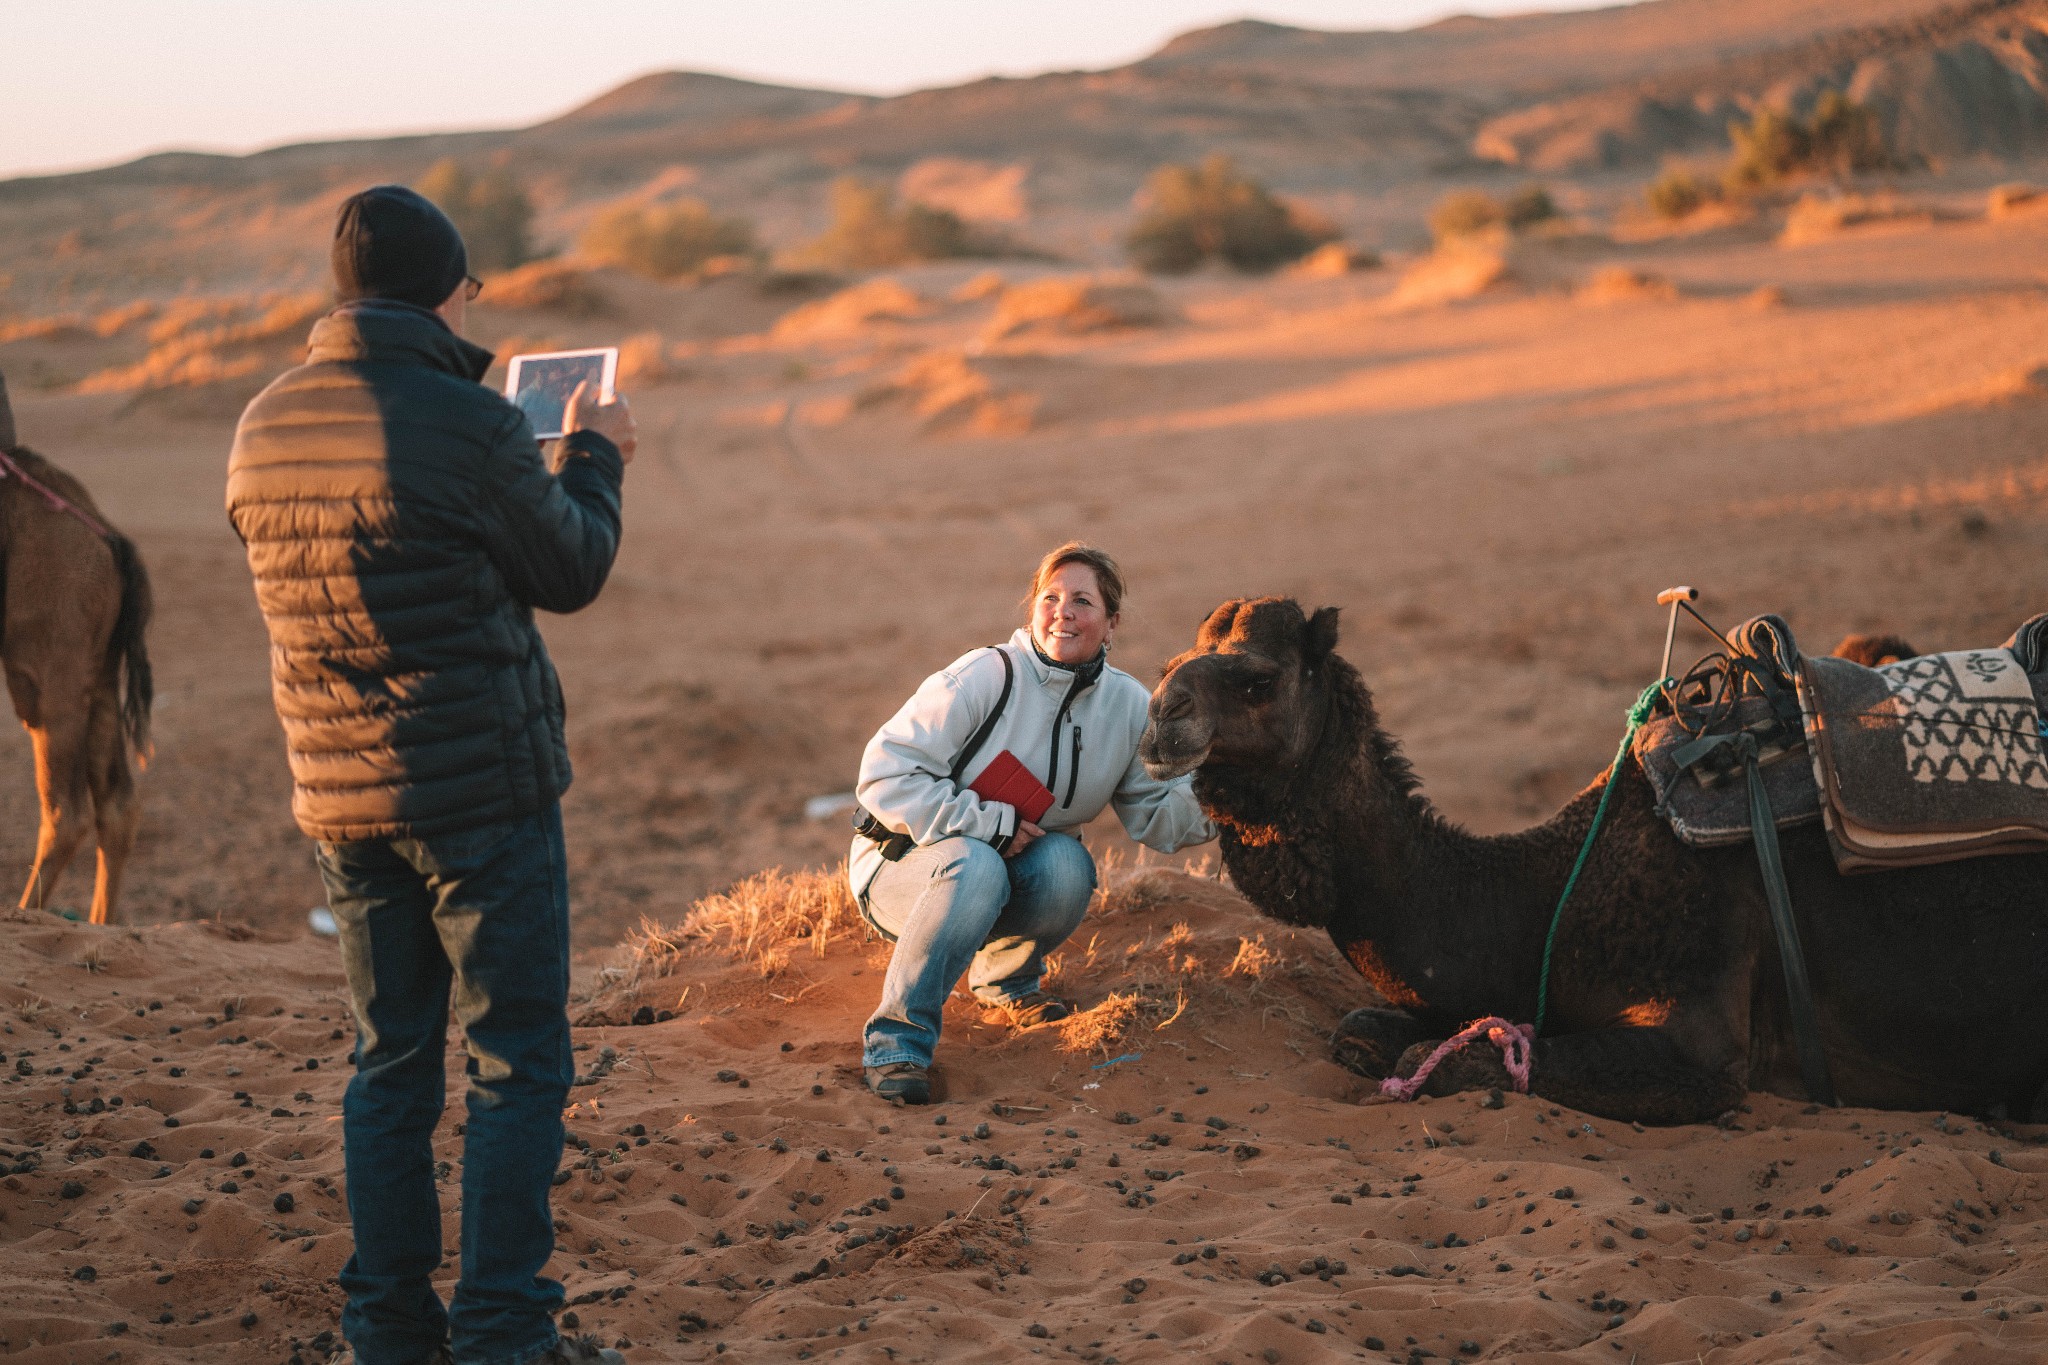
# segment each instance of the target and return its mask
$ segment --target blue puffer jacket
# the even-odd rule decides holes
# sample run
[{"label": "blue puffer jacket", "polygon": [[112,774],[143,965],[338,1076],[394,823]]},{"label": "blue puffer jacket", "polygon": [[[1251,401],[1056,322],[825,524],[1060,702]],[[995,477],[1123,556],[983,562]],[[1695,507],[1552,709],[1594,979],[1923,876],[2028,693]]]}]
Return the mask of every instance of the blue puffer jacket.
[{"label": "blue puffer jacket", "polygon": [[273,691],[295,783],[294,814],[307,835],[330,842],[431,836],[536,813],[558,798],[571,780],[560,685],[533,619],[533,609],[574,612],[597,597],[618,549],[623,462],[612,443],[588,431],[568,438],[560,474],[550,473],[524,414],[478,382],[493,357],[457,336],[432,311],[383,300],[346,304],[315,324],[306,364],[285,373],[250,403],[238,427],[229,466],[226,509],[245,545],[271,641]]}]

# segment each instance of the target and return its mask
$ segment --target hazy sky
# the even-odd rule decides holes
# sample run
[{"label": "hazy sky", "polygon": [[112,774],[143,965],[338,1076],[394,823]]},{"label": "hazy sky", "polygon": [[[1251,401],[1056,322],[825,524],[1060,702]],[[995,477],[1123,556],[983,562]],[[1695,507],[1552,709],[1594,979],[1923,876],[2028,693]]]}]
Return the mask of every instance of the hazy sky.
[{"label": "hazy sky", "polygon": [[521,0],[47,0],[0,0],[0,176],[108,163],[166,147],[239,151],[317,136],[521,125],[564,110],[637,74],[660,69],[695,69],[839,89],[891,93],[982,76],[1116,65],[1145,54],[1176,32],[1246,16],[1324,28],[1401,28],[1453,13],[1499,13],[1589,7],[1604,0],[926,0],[609,0],[580,4]]}]

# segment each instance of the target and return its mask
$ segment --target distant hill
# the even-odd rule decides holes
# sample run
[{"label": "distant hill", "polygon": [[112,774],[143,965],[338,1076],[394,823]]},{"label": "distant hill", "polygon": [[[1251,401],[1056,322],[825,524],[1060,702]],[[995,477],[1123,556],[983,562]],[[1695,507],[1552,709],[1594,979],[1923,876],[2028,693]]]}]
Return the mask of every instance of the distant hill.
[{"label": "distant hill", "polygon": [[601,204],[624,195],[692,194],[754,219],[769,243],[789,242],[819,229],[830,179],[849,173],[916,184],[1002,183],[1009,220],[1025,238],[1077,256],[1106,255],[1133,193],[1158,163],[1226,151],[1280,190],[1308,197],[1366,236],[1418,231],[1422,209],[1447,181],[1536,172],[1552,177],[1649,172],[1663,156],[1725,147],[1727,121],[1769,103],[1798,109],[1832,87],[1871,104],[1899,149],[1930,164],[1961,156],[2026,157],[2048,148],[2048,0],[1650,0],[1615,8],[1494,18],[1456,18],[1410,31],[1326,32],[1248,20],[1182,34],[1145,59],[1113,70],[983,80],[884,99],[675,71],[645,75],[556,118],[522,129],[297,144],[239,157],[170,153],[91,172],[0,181],[0,266],[18,293],[211,287],[208,281],[319,279],[321,227],[341,193],[374,180],[415,180],[438,158],[506,162],[534,190],[543,238],[566,242]]},{"label": "distant hill", "polygon": [[1909,163],[1934,163],[1969,156],[2015,157],[2040,154],[2048,140],[2048,0],[1975,0],[1879,23],[1871,23],[1534,105],[1496,117],[1478,132],[1474,149],[1493,159],[1546,172],[1648,164],[1667,154],[1725,147],[1727,124],[1765,103],[1803,112],[1826,90],[1841,90],[1876,113],[1894,153]]}]

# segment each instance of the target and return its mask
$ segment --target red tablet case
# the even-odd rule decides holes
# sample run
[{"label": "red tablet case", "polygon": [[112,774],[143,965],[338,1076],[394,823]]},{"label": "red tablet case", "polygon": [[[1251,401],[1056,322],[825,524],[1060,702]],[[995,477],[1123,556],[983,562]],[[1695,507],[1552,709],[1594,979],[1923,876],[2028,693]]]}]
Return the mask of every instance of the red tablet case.
[{"label": "red tablet case", "polygon": [[1003,750],[968,787],[985,800],[1009,804],[1017,810],[1021,819],[1036,823],[1054,803],[1054,794],[1044,785],[1008,750]]}]

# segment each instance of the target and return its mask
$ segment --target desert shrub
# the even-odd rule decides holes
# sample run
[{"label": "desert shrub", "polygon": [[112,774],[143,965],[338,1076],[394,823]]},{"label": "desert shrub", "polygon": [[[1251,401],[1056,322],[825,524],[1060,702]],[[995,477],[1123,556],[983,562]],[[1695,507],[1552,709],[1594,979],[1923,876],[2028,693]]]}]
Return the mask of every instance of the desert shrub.
[{"label": "desert shrub", "polygon": [[1836,90],[1823,93],[1809,121],[1769,108],[1759,109],[1746,124],[1737,121],[1728,127],[1734,154],[1723,176],[1730,191],[1749,192],[1768,188],[1797,176],[1814,174],[1843,175],[1885,169],[1893,164],[1873,114]]},{"label": "desert shrub", "polygon": [[1458,191],[1447,195],[1439,201],[1429,216],[1429,226],[1434,237],[1441,242],[1474,235],[1506,223],[1507,217],[1505,207],[1491,196],[1479,191]]},{"label": "desert shrub", "polygon": [[1544,185],[1531,184],[1522,187],[1509,196],[1502,207],[1505,222],[1511,229],[1521,230],[1559,217],[1554,200]]},{"label": "desert shrub", "polygon": [[755,249],[753,229],[745,219],[720,217],[698,200],[682,199],[655,205],[618,205],[599,214],[577,240],[579,252],[586,257],[654,279],[675,279],[692,274],[716,258],[751,254]]},{"label": "desert shrub", "polygon": [[453,159],[444,159],[432,167],[414,188],[445,211],[462,234],[473,271],[510,270],[534,258],[530,232],[534,211],[532,203],[517,178],[506,168],[496,165],[476,175]]},{"label": "desert shrub", "polygon": [[1841,175],[1884,170],[1894,165],[1876,118],[1869,109],[1854,102],[1838,91],[1828,90],[1820,96],[1810,123],[1810,160],[1815,169]]},{"label": "desert shrub", "polygon": [[1660,217],[1675,221],[1689,216],[1707,204],[1721,199],[1720,186],[1681,166],[1667,169],[1645,189],[1645,200],[1651,210]]},{"label": "desert shrub", "polygon": [[824,234],[794,253],[801,264],[828,269],[879,269],[920,261],[1003,254],[1001,243],[975,235],[955,213],[913,201],[899,203],[888,185],[848,176],[835,181],[831,190],[832,224]]},{"label": "desert shrub", "polygon": [[1187,273],[1213,257],[1243,272],[1266,271],[1295,260],[1336,235],[1329,226],[1286,204],[1257,182],[1241,174],[1229,157],[1216,153],[1197,166],[1170,164],[1153,171],[1141,196],[1144,207],[1123,241],[1131,262],[1149,273]]}]

